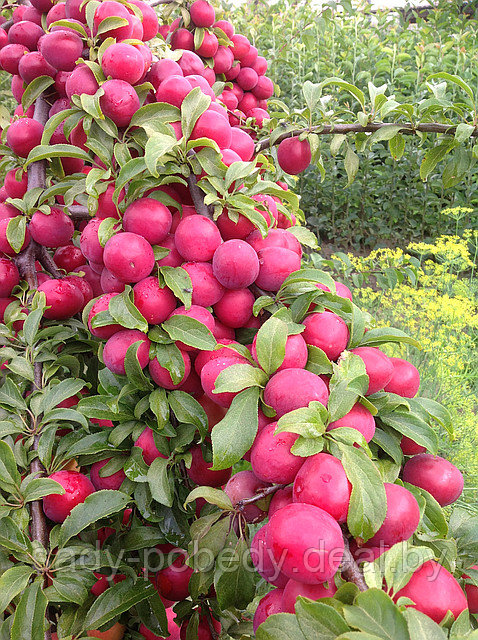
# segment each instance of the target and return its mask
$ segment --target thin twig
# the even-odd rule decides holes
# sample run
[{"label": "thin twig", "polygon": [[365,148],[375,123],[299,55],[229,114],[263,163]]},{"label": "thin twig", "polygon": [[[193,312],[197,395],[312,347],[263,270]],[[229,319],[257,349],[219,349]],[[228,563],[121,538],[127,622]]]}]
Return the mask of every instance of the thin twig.
[{"label": "thin twig", "polygon": [[46,248],[46,247],[38,245],[37,258],[40,263],[45,270],[52,275],[57,279],[64,277],[64,275],[58,268],[56,264]]},{"label": "thin twig", "polygon": [[350,550],[349,542],[348,538],[344,534],[344,553],[340,571],[347,582],[355,583],[360,591],[366,591],[368,587],[365,581],[364,576],[362,571],[356,562]]},{"label": "thin twig", "polygon": [[274,494],[279,490],[283,489],[288,485],[282,484],[276,484],[271,486],[267,487],[258,493],[251,497],[243,499],[237,502],[235,506],[237,510],[242,511],[247,505],[255,503],[272,494]]},{"label": "thin twig", "polygon": [[[364,127],[356,123],[350,123],[346,124],[320,125],[288,131],[278,136],[271,144],[271,139],[267,138],[259,142],[256,146],[256,153],[264,150],[273,145],[277,145],[284,140],[289,138],[298,136],[303,133],[313,132],[319,135],[341,134],[354,133],[372,133],[381,129],[400,126],[399,132],[405,134],[413,135],[418,132],[454,135],[456,130],[456,126],[436,123],[423,123],[419,124],[407,123],[370,123]],[[478,127],[476,127],[470,136],[478,137]]]}]

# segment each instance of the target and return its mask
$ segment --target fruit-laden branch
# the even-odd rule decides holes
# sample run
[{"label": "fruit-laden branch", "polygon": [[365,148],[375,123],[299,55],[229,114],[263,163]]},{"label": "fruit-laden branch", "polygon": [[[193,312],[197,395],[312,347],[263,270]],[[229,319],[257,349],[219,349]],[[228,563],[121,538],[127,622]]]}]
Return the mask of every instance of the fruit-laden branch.
[{"label": "fruit-laden branch", "polygon": [[[303,128],[285,132],[277,137],[271,143],[271,138],[267,138],[259,142],[256,146],[257,153],[277,144],[288,138],[299,136],[300,134],[312,132],[321,135],[356,133],[372,133],[381,129],[400,126],[400,130],[398,132],[409,135],[414,135],[418,132],[454,135],[456,131],[457,126],[437,123],[423,123],[419,124],[405,123],[371,123],[364,127],[357,123],[345,123],[347,124],[319,125],[308,128]],[[470,136],[478,137],[478,127],[476,127]]]},{"label": "fruit-laden branch", "polygon": [[365,581],[364,576],[362,571],[356,562],[350,550],[349,541],[344,533],[344,552],[340,570],[345,580],[354,583],[360,591],[366,591],[368,587]]},{"label": "fruit-laden branch", "polygon": [[68,207],[68,211],[71,218],[76,221],[89,220],[91,216],[87,208],[83,206],[79,205],[73,205]]},{"label": "fruit-laden branch", "polygon": [[[30,506],[31,522],[31,534],[33,539],[41,543],[48,550],[49,534],[41,500],[32,502]],[[51,272],[58,271],[46,248],[31,240],[30,245],[25,251],[28,257],[27,262],[32,261],[35,272],[35,259],[39,260],[43,266]],[[30,165],[28,169],[28,189],[46,188],[46,161],[38,161]],[[32,449],[35,455],[30,466],[30,471],[39,477],[45,471],[38,456],[40,435],[36,421],[32,424],[34,437]],[[44,97],[40,96],[35,103],[34,118],[44,126],[48,119],[49,106]],[[42,363],[34,362],[34,382],[32,390],[40,390],[43,385]],[[51,640],[51,631],[47,629],[44,635],[45,640]],[[34,281],[38,280],[35,273]],[[31,269],[30,263],[27,270]],[[22,254],[18,257],[22,260]]]}]

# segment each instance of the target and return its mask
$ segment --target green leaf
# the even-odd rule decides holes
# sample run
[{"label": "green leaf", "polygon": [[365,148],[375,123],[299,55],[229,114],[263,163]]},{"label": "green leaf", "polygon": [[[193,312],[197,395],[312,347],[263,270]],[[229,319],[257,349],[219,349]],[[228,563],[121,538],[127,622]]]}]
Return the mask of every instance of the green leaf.
[{"label": "green leaf", "polygon": [[306,438],[316,438],[324,434],[326,429],[326,423],[328,412],[326,408],[318,401],[311,401],[309,406],[288,412],[279,419],[275,433],[288,432],[295,433]]},{"label": "green leaf", "polygon": [[168,460],[160,457],[159,457],[152,461],[147,473],[147,478],[153,499],[166,506],[171,507],[173,503],[174,493],[168,475]]},{"label": "green leaf", "polygon": [[125,26],[128,26],[128,21],[124,18],[116,16],[111,16],[102,20],[98,27],[96,35],[100,35],[114,29]]},{"label": "green leaf", "polygon": [[57,144],[53,145],[38,145],[30,152],[24,165],[24,169],[34,162],[42,160],[49,160],[53,158],[59,158],[66,157],[77,158],[85,161],[86,162],[91,162],[91,158],[88,153],[87,153],[78,147],[67,144]]},{"label": "green leaf", "polygon": [[302,91],[305,101],[310,112],[313,113],[317,105],[320,100],[322,92],[321,85],[317,83],[313,83],[308,80],[304,82],[302,87]]},{"label": "green leaf", "polygon": [[258,627],[256,635],[256,640],[306,640],[299,626],[298,621],[295,615],[284,613],[279,613],[271,616],[263,623]]},{"label": "green leaf", "polygon": [[127,611],[140,602],[145,599],[153,596],[155,592],[155,588],[148,580],[139,578],[135,585],[129,578],[109,588],[94,601],[83,622],[82,630],[100,628],[124,612]]},{"label": "green leaf", "polygon": [[385,327],[383,328],[377,328],[371,329],[365,333],[361,341],[361,346],[375,346],[387,343],[400,343],[409,344],[418,348],[421,348],[419,342],[401,330],[390,327]]},{"label": "green leaf", "polygon": [[206,413],[203,408],[195,398],[188,393],[180,390],[172,390],[169,395],[169,401],[171,409],[180,423],[188,424],[192,424],[205,434],[208,429],[208,419]]},{"label": "green leaf", "polygon": [[370,146],[375,143],[381,141],[388,141],[394,138],[398,132],[402,129],[402,126],[400,125],[387,124],[387,125],[380,128],[372,134],[369,138],[369,142]]},{"label": "green leaf", "polygon": [[155,346],[154,353],[156,359],[161,366],[167,369],[170,374],[172,382],[176,384],[180,383],[183,379],[185,375],[185,362],[181,351],[176,344],[161,344],[157,343]]},{"label": "green leaf", "polygon": [[254,597],[255,593],[255,584],[250,555],[249,547],[244,538],[238,539],[234,548],[227,548],[227,554],[220,558],[220,569],[216,571],[214,584],[218,602],[221,609],[226,609],[230,607],[235,607],[241,609],[245,609]]},{"label": "green leaf", "polygon": [[0,610],[4,612],[7,607],[14,598],[25,589],[30,579],[34,572],[33,568],[22,564],[18,564],[6,570],[0,577]]},{"label": "green leaf", "polygon": [[347,522],[349,530],[354,537],[359,537],[366,541],[376,533],[384,521],[386,513],[386,494],[381,476],[377,468],[367,455],[363,449],[338,443],[342,455],[341,460],[348,478],[352,485],[352,490],[349,507]]},{"label": "green leaf", "polygon": [[44,640],[46,620],[45,616],[47,604],[47,599],[42,590],[42,583],[38,580],[26,588],[16,608],[11,633],[11,640]]},{"label": "green leaf", "polygon": [[328,403],[328,408],[330,415],[330,421],[332,422],[346,415],[361,396],[365,395],[369,385],[369,379],[366,373],[365,365],[363,361],[359,356],[347,351],[341,355],[338,364],[333,365],[333,374],[330,381],[330,393]]},{"label": "green leaf", "polygon": [[162,324],[163,329],[167,332],[171,339],[175,341],[179,341],[189,346],[202,350],[213,350],[216,345],[216,341],[211,331],[203,324],[194,318],[178,314],[171,317]]},{"label": "green leaf", "polygon": [[259,387],[251,387],[238,394],[234,399],[225,417],[213,427],[212,434],[213,456],[213,470],[227,469],[243,457],[253,444],[258,428],[258,404],[260,391]]},{"label": "green leaf", "polygon": [[359,168],[359,157],[349,145],[346,153],[344,163],[345,168],[348,178],[348,185],[350,185],[354,180]]},{"label": "green leaf", "polygon": [[422,407],[428,414],[431,418],[435,420],[452,436],[454,432],[453,425],[453,419],[449,411],[446,407],[432,399],[421,397],[417,397],[412,400]]},{"label": "green leaf", "polygon": [[211,102],[211,98],[203,93],[200,87],[195,87],[188,94],[181,105],[181,125],[183,136],[188,140],[198,119],[208,108]]},{"label": "green leaf", "polygon": [[129,128],[146,126],[153,121],[156,122],[167,123],[180,121],[181,118],[180,111],[177,107],[164,103],[155,103],[142,106],[133,116]]},{"label": "green leaf", "polygon": [[19,487],[21,479],[17,466],[13,452],[9,445],[4,440],[0,440],[0,481],[6,484]]},{"label": "green leaf", "polygon": [[166,286],[173,291],[174,295],[181,300],[187,311],[191,307],[192,291],[192,282],[188,273],[180,267],[163,266],[159,269],[164,278]]},{"label": "green leaf", "polygon": [[26,503],[27,502],[38,500],[48,495],[57,494],[61,495],[65,493],[65,489],[57,482],[49,478],[36,478],[29,482],[29,483],[23,492],[23,497]]},{"label": "green leaf", "polygon": [[408,608],[403,612],[408,624],[409,638],[411,640],[447,640],[447,635],[443,629],[427,615],[413,608]]},{"label": "green leaf", "polygon": [[378,412],[378,417],[381,422],[391,427],[400,433],[410,438],[419,445],[424,446],[431,452],[435,454],[438,452],[438,436],[435,430],[423,420],[420,416],[405,410],[400,407],[394,411],[389,413]]},{"label": "green leaf", "polygon": [[0,545],[7,549],[16,553],[32,553],[32,544],[30,540],[14,521],[9,517],[1,518],[0,537]]},{"label": "green leaf", "polygon": [[328,375],[333,373],[333,367],[331,362],[322,349],[312,345],[308,345],[308,359],[306,367],[307,370],[312,372],[317,375],[326,374]]},{"label": "green leaf", "polygon": [[144,160],[148,169],[153,176],[158,177],[157,167],[158,163],[163,164],[168,160],[168,156],[179,143],[174,134],[170,135],[159,133],[154,133],[148,140],[145,150]]},{"label": "green leaf", "polygon": [[392,590],[396,593],[402,589],[409,581],[415,571],[426,562],[434,558],[433,552],[430,548],[424,547],[413,547],[406,541],[395,545],[385,553],[383,557],[384,563],[384,577],[389,591]]},{"label": "green leaf", "polygon": [[470,86],[460,77],[456,75],[451,74],[444,72],[441,72],[432,74],[427,77],[427,82],[433,79],[442,79],[457,85],[465,91],[474,104],[474,95],[472,90]]},{"label": "green leaf", "polygon": [[285,355],[285,351],[288,334],[287,324],[281,320],[272,316],[262,325],[257,334],[256,343],[256,350],[258,363],[267,374],[272,374],[280,367],[284,360]]},{"label": "green leaf", "polygon": [[85,384],[83,380],[67,380],[62,381],[55,385],[51,385],[49,388],[45,390],[41,403],[41,412],[46,413],[55,408],[66,399],[76,395],[84,388]]},{"label": "green leaf", "polygon": [[131,300],[131,288],[128,286],[125,291],[111,298],[108,306],[108,310],[114,320],[122,326],[128,329],[136,329],[140,331],[147,332],[148,330],[148,323]]},{"label": "green leaf", "polygon": [[464,142],[469,139],[475,130],[475,126],[464,123],[459,123],[456,128],[455,135],[455,140],[460,143]]},{"label": "green leaf", "polygon": [[8,220],[6,231],[6,237],[9,244],[17,255],[21,250],[25,242],[26,228],[27,219],[22,214]]},{"label": "green leaf", "polygon": [[369,589],[369,590],[358,594],[353,606],[345,605],[343,610],[345,618],[349,625],[366,633],[372,634],[384,640],[409,640],[408,631],[406,622],[398,608],[387,594],[378,589]]},{"label": "green leaf", "polygon": [[445,157],[452,147],[450,143],[443,143],[435,146],[430,149],[426,154],[424,158],[420,167],[420,176],[423,181],[426,181],[428,177],[433,170],[440,161]]},{"label": "green leaf", "polygon": [[222,490],[207,486],[199,486],[191,491],[186,500],[185,505],[200,498],[204,498],[209,504],[213,504],[224,510],[232,510],[232,503],[228,495]]},{"label": "green leaf", "polygon": [[77,535],[84,529],[98,520],[109,516],[125,508],[130,500],[129,496],[119,491],[109,490],[101,490],[89,495],[84,502],[79,504],[73,508],[70,514],[61,526],[59,534],[58,545],[60,547],[64,546],[71,538]]},{"label": "green leaf", "polygon": [[233,392],[239,392],[247,388],[255,386],[260,387],[264,387],[268,380],[267,374],[260,369],[249,364],[243,363],[233,364],[222,371],[218,376],[215,383],[214,393]]},{"label": "green leaf", "polygon": [[405,141],[404,137],[401,133],[397,133],[394,137],[389,140],[389,146],[390,152],[394,160],[400,160],[403,155],[405,148]]},{"label": "green leaf", "polygon": [[125,372],[128,379],[136,388],[147,391],[153,389],[153,386],[149,379],[144,374],[137,355],[139,349],[143,341],[139,340],[138,341],[130,345],[127,350],[125,358]]},{"label": "green leaf", "polygon": [[25,339],[27,343],[30,348],[34,344],[41,320],[43,316],[43,308],[39,307],[29,313],[23,324],[23,334]]},{"label": "green leaf", "polygon": [[342,616],[332,607],[326,604],[319,602],[311,602],[305,598],[299,597],[296,602],[295,609],[299,626],[306,640],[332,640],[349,629]]},{"label": "green leaf", "polygon": [[326,80],[320,84],[323,87],[331,85],[337,86],[341,89],[348,91],[352,95],[358,100],[363,108],[365,104],[365,97],[363,92],[357,87],[349,83],[344,81],[339,78],[333,77]]},{"label": "green leaf", "polygon": [[55,83],[54,78],[47,76],[39,76],[29,83],[24,92],[21,99],[23,110],[25,114],[28,109],[44,91],[49,87]]}]

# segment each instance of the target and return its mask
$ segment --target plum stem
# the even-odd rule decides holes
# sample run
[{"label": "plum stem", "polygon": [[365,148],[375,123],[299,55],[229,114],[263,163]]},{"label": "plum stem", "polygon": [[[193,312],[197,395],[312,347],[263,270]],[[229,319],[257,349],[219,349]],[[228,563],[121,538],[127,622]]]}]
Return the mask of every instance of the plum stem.
[{"label": "plum stem", "polygon": [[344,533],[344,552],[340,570],[346,581],[354,583],[360,591],[366,591],[368,588],[362,571],[356,562],[350,550],[349,540]]},{"label": "plum stem", "polygon": [[238,511],[243,511],[246,505],[255,503],[272,494],[276,493],[279,489],[283,489],[288,485],[282,484],[276,484],[265,488],[251,497],[243,499],[237,502],[235,506]]},{"label": "plum stem", "polygon": [[[319,135],[341,134],[354,133],[371,133],[389,127],[396,127],[397,123],[388,123],[376,122],[362,126],[357,123],[343,123],[327,125],[324,124],[285,132],[274,139],[274,143],[271,143],[271,138],[266,138],[258,143],[255,149],[257,153],[264,150],[273,145],[277,145],[284,140],[289,138],[298,136],[303,133],[313,132]],[[456,130],[456,126],[437,123],[423,123],[419,124],[405,123],[398,123],[400,128],[399,132],[405,134],[413,135],[419,132],[443,134],[453,135]],[[473,137],[478,137],[478,127],[475,128],[471,135]]]}]

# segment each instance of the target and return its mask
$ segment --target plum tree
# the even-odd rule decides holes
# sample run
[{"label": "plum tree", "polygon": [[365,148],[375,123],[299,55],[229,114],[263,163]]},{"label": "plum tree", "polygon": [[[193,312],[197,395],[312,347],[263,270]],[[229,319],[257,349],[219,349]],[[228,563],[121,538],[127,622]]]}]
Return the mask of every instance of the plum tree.
[{"label": "plum tree", "polygon": [[[446,505],[460,494],[462,475],[422,449],[436,453],[436,428],[451,426],[445,408],[417,396],[420,376],[411,362],[388,356],[387,343],[415,342],[388,327],[378,327],[354,302],[349,286],[334,279],[334,263],[309,254],[318,246],[307,228],[290,180],[281,182],[282,172],[296,176],[317,158],[317,136],[343,130],[348,150],[357,133],[363,145],[374,131],[395,123],[380,123],[380,99],[407,133],[439,133],[451,152],[461,143],[446,111],[430,112],[423,104],[408,125],[383,93],[375,104],[348,105],[347,115],[361,123],[340,123],[314,107],[324,87],[308,82],[303,89],[308,108],[270,119],[268,101],[276,90],[257,48],[206,0],[190,4],[68,0],[64,3],[33,0],[30,5],[2,8],[7,18],[0,26],[0,64],[12,77],[12,95],[19,105],[11,119],[3,118],[0,201],[0,272],[2,441],[0,463],[5,633],[21,640],[25,620],[46,621],[29,630],[36,640],[58,637],[130,637],[218,640],[219,634],[252,638],[251,624],[258,637],[275,637],[278,626],[295,639],[300,626],[290,615],[273,620],[276,613],[293,612],[297,597],[334,598],[339,579],[356,584],[345,588],[348,611],[379,602],[382,566],[375,565],[373,577],[358,564],[398,551],[427,559],[444,535],[444,519],[426,491]],[[434,607],[400,566],[386,589],[392,596],[406,589],[433,620],[462,611],[465,590],[473,610],[472,557],[462,557],[463,540],[445,546],[446,567],[454,567],[463,585],[439,573],[447,595]],[[342,634],[351,633],[340,594],[331,603]],[[461,511],[449,527],[454,536],[474,539]],[[255,608],[263,586],[251,572],[251,561],[258,574],[274,587]],[[388,599],[388,612],[407,627],[408,616]],[[324,609],[313,609],[310,633],[318,635]],[[455,111],[468,127],[473,118],[462,101]],[[170,555],[158,572],[150,559],[153,554]],[[374,112],[374,122],[363,125],[363,114]],[[249,525],[266,521],[255,535]],[[305,608],[297,607],[299,624]]]}]

